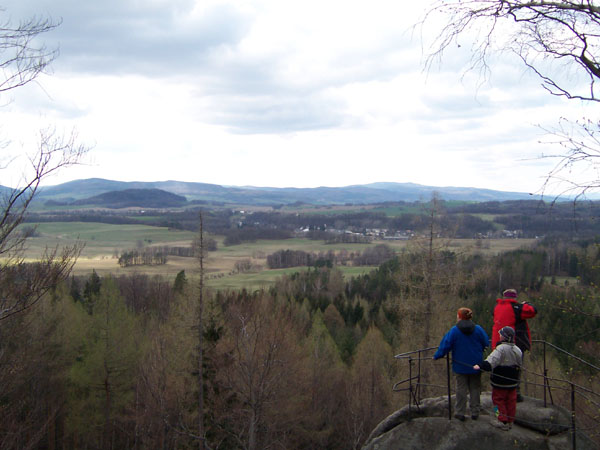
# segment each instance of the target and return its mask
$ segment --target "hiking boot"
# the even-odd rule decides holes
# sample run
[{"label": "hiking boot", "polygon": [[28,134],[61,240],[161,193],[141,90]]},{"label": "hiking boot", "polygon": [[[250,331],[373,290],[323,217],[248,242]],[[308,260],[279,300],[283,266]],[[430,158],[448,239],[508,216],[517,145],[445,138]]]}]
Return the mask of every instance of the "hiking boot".
[{"label": "hiking boot", "polygon": [[524,397],[520,394],[517,394],[516,401],[518,402],[522,402],[524,401]]},{"label": "hiking boot", "polygon": [[465,420],[465,416],[460,414],[455,414],[454,417],[460,421],[464,422]]},{"label": "hiking boot", "polygon": [[490,422],[491,426],[492,426],[501,430],[505,431],[509,431],[510,429],[510,425],[507,423],[502,422],[497,420],[493,420]]}]

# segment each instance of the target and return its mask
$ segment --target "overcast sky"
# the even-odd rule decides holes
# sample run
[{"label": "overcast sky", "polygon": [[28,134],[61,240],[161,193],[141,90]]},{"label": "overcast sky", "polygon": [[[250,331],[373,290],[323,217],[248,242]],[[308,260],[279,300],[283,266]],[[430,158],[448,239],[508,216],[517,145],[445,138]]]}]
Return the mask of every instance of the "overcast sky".
[{"label": "overcast sky", "polygon": [[[540,127],[553,127],[559,117],[579,118],[584,114],[580,105],[547,95],[536,79],[508,59],[496,63],[488,80],[463,70],[469,58],[468,45],[451,49],[440,65],[424,73],[423,36],[428,43],[435,26],[413,33],[412,26],[421,20],[428,2],[308,0],[301,1],[275,0],[0,0],[5,9],[1,16],[14,22],[35,15],[63,21],[61,26],[43,37],[48,46],[61,48],[51,74],[1,98],[1,133],[12,142],[5,155],[33,149],[36,130],[51,123],[60,130],[76,129],[81,141],[93,147],[83,165],[71,168],[48,180],[48,184],[95,177],[126,181],[178,180],[229,185],[289,187],[341,186],[379,182],[410,182],[435,186],[463,186],[525,192],[538,192],[553,162],[538,156],[557,151],[538,141],[545,139]],[[0,184],[15,185],[23,158],[12,161]]]}]

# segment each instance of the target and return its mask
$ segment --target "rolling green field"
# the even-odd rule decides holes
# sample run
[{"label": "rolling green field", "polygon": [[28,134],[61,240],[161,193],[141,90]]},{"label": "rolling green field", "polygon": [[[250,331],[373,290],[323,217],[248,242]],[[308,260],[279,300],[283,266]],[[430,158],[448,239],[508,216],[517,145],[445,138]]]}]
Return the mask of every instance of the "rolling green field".
[{"label": "rolling green field", "polygon": [[[46,247],[60,247],[71,245],[79,240],[86,244],[74,268],[75,275],[87,275],[94,269],[101,275],[111,273],[115,275],[135,273],[143,273],[174,278],[179,271],[183,270],[192,277],[197,273],[197,262],[194,258],[170,257],[166,265],[156,266],[138,266],[123,268],[118,265],[118,256],[122,251],[145,246],[167,245],[176,246],[189,246],[196,235],[192,232],[172,230],[165,228],[142,225],[116,225],[96,223],[62,222],[38,224],[36,236],[29,239],[26,254],[27,260],[33,261],[40,257]],[[280,275],[305,269],[300,268],[269,270],[266,263],[267,256],[279,250],[301,250],[314,253],[334,251],[362,252],[365,248],[383,243],[384,241],[376,241],[366,244],[326,244],[322,241],[297,238],[282,240],[264,240],[227,247],[222,245],[223,237],[211,236],[217,240],[219,250],[209,253],[205,261],[207,285],[216,288],[256,288],[272,284]],[[476,241],[469,239],[448,241],[449,248],[456,251],[476,251],[489,254],[494,254],[530,245],[534,240],[522,239],[497,239],[484,241],[485,245],[476,248]],[[370,272],[374,267],[352,267],[340,266],[340,270],[348,277]],[[386,241],[384,242],[398,252],[415,245],[413,241]],[[238,261],[251,261],[252,269],[246,273],[236,273],[235,266]]]},{"label": "rolling green field", "polygon": [[53,222],[36,224],[37,236],[29,240],[27,256],[34,259],[46,246],[50,247],[70,245],[79,240],[85,242],[85,247],[82,256],[87,257],[113,256],[114,251],[135,248],[140,242],[146,245],[166,244],[173,245],[189,245],[194,236],[193,232],[175,231],[165,228],[142,225],[115,225],[99,223],[67,222]]}]

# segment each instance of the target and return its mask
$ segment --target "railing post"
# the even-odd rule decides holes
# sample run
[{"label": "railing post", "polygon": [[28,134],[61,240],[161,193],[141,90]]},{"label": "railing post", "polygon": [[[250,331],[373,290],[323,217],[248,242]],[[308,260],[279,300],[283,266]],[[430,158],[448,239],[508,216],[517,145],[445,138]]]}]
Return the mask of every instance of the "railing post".
[{"label": "railing post", "polygon": [[448,403],[448,417],[450,421],[452,417],[451,395],[451,390],[450,369],[450,354],[446,354],[446,365],[447,381]]},{"label": "railing post", "polygon": [[418,356],[418,369],[417,382],[416,401],[417,405],[420,404],[421,400],[421,350],[419,350],[417,354]]},{"label": "railing post", "polygon": [[409,363],[409,401],[408,405],[409,409],[409,416],[408,414],[409,420],[410,420],[412,416],[411,405],[413,393],[412,374],[412,358],[410,355],[408,359]]},{"label": "railing post", "polygon": [[571,389],[571,414],[572,436],[572,450],[576,450],[576,432],[575,409],[575,387],[573,383],[570,383]]},{"label": "railing post", "polygon": [[543,345],[543,361],[544,371],[543,369],[544,375],[544,389],[543,387],[544,393],[544,406],[546,409],[547,405],[547,399],[546,390],[548,387],[547,375],[546,356],[546,343],[544,340]]}]

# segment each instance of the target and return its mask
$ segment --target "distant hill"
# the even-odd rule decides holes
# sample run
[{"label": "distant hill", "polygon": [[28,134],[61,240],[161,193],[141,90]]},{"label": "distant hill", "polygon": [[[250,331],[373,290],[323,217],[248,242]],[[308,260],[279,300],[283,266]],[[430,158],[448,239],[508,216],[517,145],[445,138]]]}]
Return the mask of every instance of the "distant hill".
[{"label": "distant hill", "polygon": [[177,207],[185,205],[187,201],[185,197],[162,190],[158,189],[127,189],[123,190],[106,192],[92,197],[71,202],[70,205],[90,205],[111,208],[142,207],[145,208],[160,208]]},{"label": "distant hill", "polygon": [[64,197],[74,197],[80,199],[98,195],[105,192],[132,189],[159,189],[179,195],[184,195],[190,198],[215,195],[223,195],[232,188],[225,188],[219,185],[200,183],[193,183],[174,181],[148,182],[126,182],[109,180],[97,178],[92,178],[67,182],[59,185],[42,187],[40,191],[40,197],[49,197],[55,200],[59,200]]},{"label": "distant hill", "polygon": [[[110,192],[123,191],[156,189],[183,197],[189,202],[195,201],[219,203],[225,205],[287,205],[295,203],[303,203],[313,205],[366,204],[403,201],[428,201],[435,191],[443,200],[473,201],[478,202],[535,199],[540,197],[526,193],[501,191],[463,187],[439,187],[427,186],[411,183],[377,183],[339,187],[295,188],[283,188],[244,186],[225,186],[212,184],[174,181],[142,182],[124,182],[94,178],[94,179],[77,180],[54,186],[48,186],[40,189],[37,201],[41,203],[54,202],[73,204],[90,204],[90,199]],[[125,204],[130,205],[142,199],[146,202],[152,200],[147,192],[120,198],[117,194],[92,200],[95,204],[110,205],[120,205]],[[156,207],[168,207],[174,199],[163,198],[166,203]],[[146,203],[135,206],[151,207]]]},{"label": "distant hill", "polygon": [[427,198],[431,196],[432,192],[438,192],[443,199],[448,200],[485,201],[525,200],[530,200],[540,197],[525,193],[500,191],[467,187],[437,187],[426,186],[410,183],[373,183],[363,186],[370,188],[395,192],[401,195],[418,195]]},{"label": "distant hill", "polygon": [[0,196],[4,197],[8,195],[12,192],[12,189],[8,188],[9,187],[1,186],[0,184]]}]

